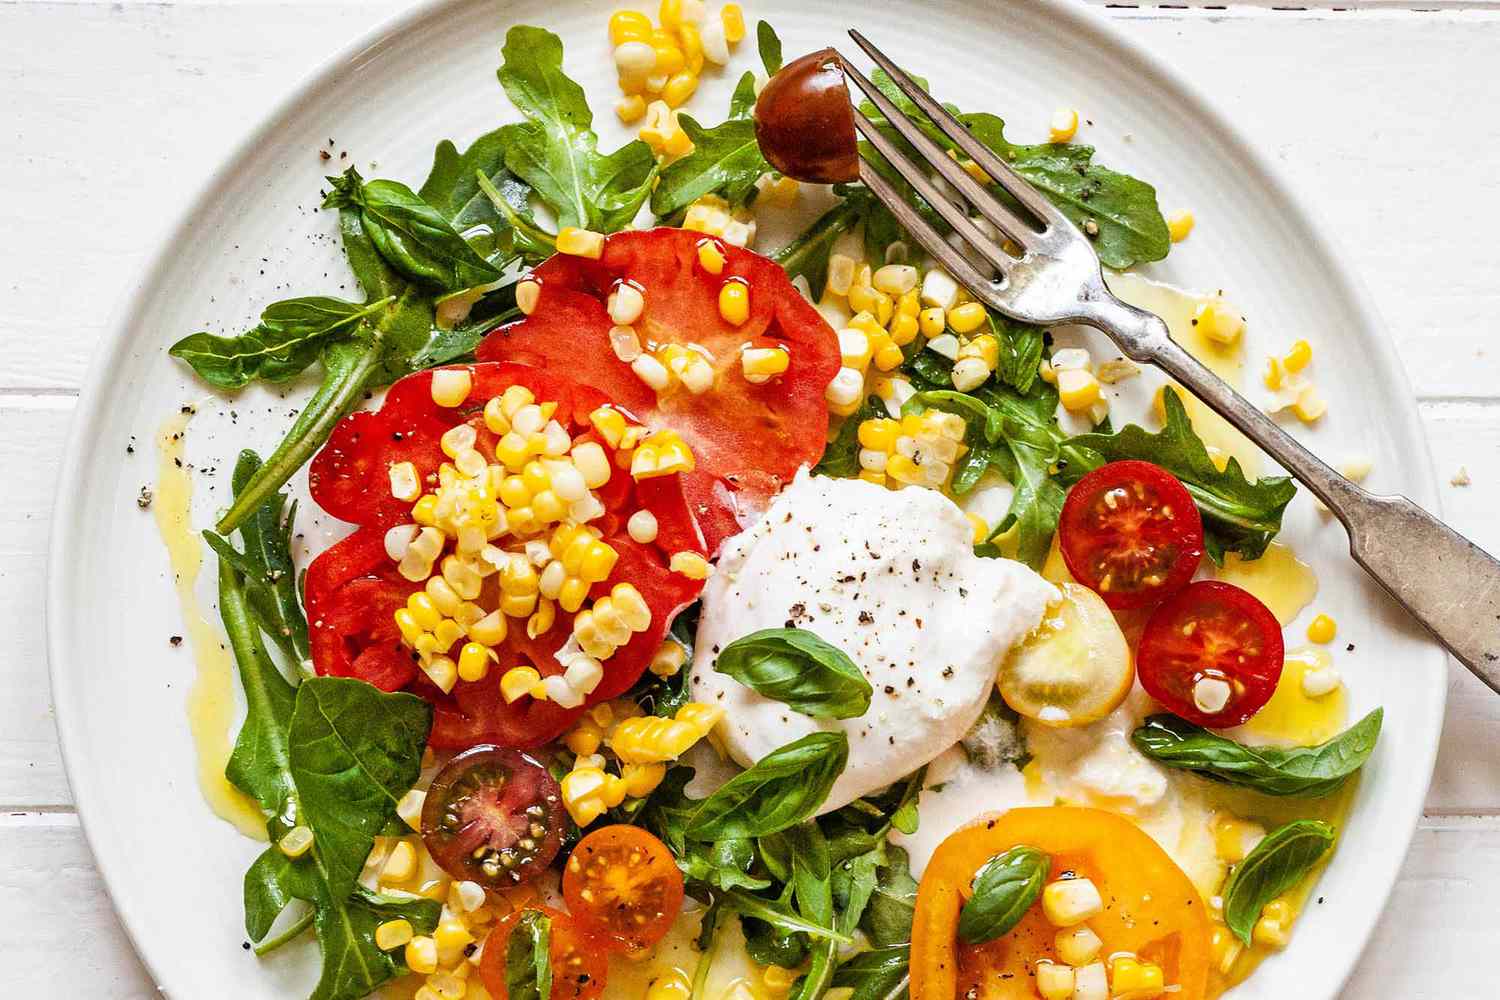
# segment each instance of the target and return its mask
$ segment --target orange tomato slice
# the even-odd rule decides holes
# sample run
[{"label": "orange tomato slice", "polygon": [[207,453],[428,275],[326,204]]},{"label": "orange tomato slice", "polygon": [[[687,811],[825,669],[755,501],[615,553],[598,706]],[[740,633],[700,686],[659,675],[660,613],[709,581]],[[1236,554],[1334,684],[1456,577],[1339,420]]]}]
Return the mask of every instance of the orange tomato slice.
[{"label": "orange tomato slice", "polygon": [[977,870],[992,856],[1020,844],[1039,848],[1051,856],[1051,879],[1069,871],[1092,880],[1103,898],[1105,911],[1086,923],[1102,940],[1101,961],[1116,952],[1129,952],[1163,967],[1166,985],[1179,987],[1172,1000],[1204,1000],[1210,965],[1210,921],[1204,903],[1188,878],[1152,838],[1122,816],[1096,809],[1054,806],[1016,809],[956,831],[937,848],[920,882],[911,945],[911,1000],[1035,1000],[1035,967],[1041,959],[1057,960],[1053,945],[1057,929],[1048,922],[1038,902],[1007,935],[980,945],[966,945],[956,938],[959,915]]}]

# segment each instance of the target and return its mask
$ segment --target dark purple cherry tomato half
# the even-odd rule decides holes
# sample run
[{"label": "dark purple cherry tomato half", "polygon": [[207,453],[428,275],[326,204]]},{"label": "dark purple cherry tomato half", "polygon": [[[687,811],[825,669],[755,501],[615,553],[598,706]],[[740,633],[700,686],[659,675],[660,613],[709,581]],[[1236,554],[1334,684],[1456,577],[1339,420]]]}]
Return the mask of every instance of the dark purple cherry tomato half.
[{"label": "dark purple cherry tomato half", "polygon": [[757,101],[755,112],[756,137],[763,155],[776,170],[797,180],[814,183],[850,182],[858,179],[858,154],[852,105],[842,66],[834,49],[829,48],[803,56],[786,65],[768,81]]},{"label": "dark purple cherry tomato half", "polygon": [[525,753],[483,744],[454,756],[438,773],[426,795],[421,822],[423,841],[433,858],[454,880],[470,880],[494,889],[509,888],[534,879],[546,869],[560,848],[563,824],[560,786],[542,764]]}]

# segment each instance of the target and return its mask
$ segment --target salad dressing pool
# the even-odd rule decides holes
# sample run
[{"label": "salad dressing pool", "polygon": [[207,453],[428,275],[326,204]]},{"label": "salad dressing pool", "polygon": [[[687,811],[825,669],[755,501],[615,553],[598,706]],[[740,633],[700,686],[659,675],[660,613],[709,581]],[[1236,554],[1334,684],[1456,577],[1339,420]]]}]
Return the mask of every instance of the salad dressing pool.
[{"label": "salad dressing pool", "polygon": [[260,840],[266,840],[265,821],[258,805],[228,782],[224,771],[233,747],[231,733],[237,707],[234,692],[234,664],[221,631],[204,617],[194,590],[202,564],[202,542],[192,523],[191,512],[193,485],[190,469],[184,460],[186,428],[194,413],[189,408],[163,422],[157,436],[159,471],[152,506],[155,522],[167,551],[186,634],[197,670],[187,697],[188,722],[195,747],[200,790],[213,812],[247,836]]}]

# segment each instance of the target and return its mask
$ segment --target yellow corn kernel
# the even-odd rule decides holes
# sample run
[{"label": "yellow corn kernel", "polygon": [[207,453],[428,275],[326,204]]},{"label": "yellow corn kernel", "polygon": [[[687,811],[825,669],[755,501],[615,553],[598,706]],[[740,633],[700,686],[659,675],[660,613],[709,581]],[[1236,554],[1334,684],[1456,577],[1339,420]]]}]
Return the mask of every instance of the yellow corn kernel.
[{"label": "yellow corn kernel", "polygon": [[973,544],[978,545],[985,541],[989,535],[989,526],[986,520],[978,514],[971,512],[966,512],[966,516],[972,527],[972,538]]},{"label": "yellow corn kernel", "polygon": [[616,726],[610,738],[611,748],[623,764],[639,764],[662,763],[676,759],[705,735],[687,721],[647,716],[623,721]]},{"label": "yellow corn kernel", "polygon": [[582,757],[591,755],[597,752],[603,740],[605,730],[592,718],[586,713],[576,726],[564,736],[563,743],[576,755]]},{"label": "yellow corn kernel", "polygon": [[433,938],[440,952],[449,952],[463,948],[474,940],[473,936],[464,924],[456,919],[448,919],[440,922],[434,931]]},{"label": "yellow corn kernel", "polygon": [[566,613],[574,613],[578,611],[587,597],[590,585],[587,581],[574,577],[569,577],[562,586],[558,598],[558,604]]},{"label": "yellow corn kernel", "polygon": [[399,947],[403,947],[414,938],[414,930],[412,925],[407,919],[399,918],[380,924],[375,930],[375,943],[380,950],[387,951]]},{"label": "yellow corn kernel", "polygon": [[989,370],[993,370],[998,365],[999,355],[999,340],[992,334],[980,334],[961,346],[958,353],[958,358],[975,357],[981,359]]},{"label": "yellow corn kernel", "polygon": [[920,328],[918,317],[898,312],[892,321],[890,327],[891,342],[898,347],[903,347],[914,341]]},{"label": "yellow corn kernel", "polygon": [[1076,972],[1073,967],[1043,959],[1035,964],[1035,983],[1038,994],[1045,1000],[1071,1000],[1075,995]]},{"label": "yellow corn kernel", "polygon": [[711,274],[717,275],[722,273],[727,258],[714,239],[702,239],[697,245],[698,262],[705,271]]},{"label": "yellow corn kernel", "polygon": [[1327,410],[1327,403],[1319,396],[1314,388],[1310,386],[1301,391],[1292,407],[1294,413],[1303,423],[1312,423],[1324,416]]},{"label": "yellow corn kernel", "polygon": [[739,4],[730,3],[724,5],[720,12],[721,22],[723,26],[727,43],[734,45],[745,38],[746,30],[743,12]]},{"label": "yellow corn kernel", "polygon": [[874,418],[862,422],[857,431],[857,438],[861,447],[886,452],[894,450],[896,440],[901,434],[901,424],[891,418]]},{"label": "yellow corn kernel", "polygon": [[1184,210],[1174,213],[1167,218],[1169,236],[1172,242],[1180,242],[1187,238],[1195,226],[1195,219],[1192,212]]},{"label": "yellow corn kernel", "polygon": [[1289,938],[1288,929],[1276,922],[1263,918],[1254,925],[1252,932],[1252,943],[1265,947],[1279,948],[1284,947]]},{"label": "yellow corn kernel", "polygon": [[1193,326],[1206,337],[1222,345],[1232,345],[1238,341],[1246,326],[1245,318],[1226,302],[1217,299],[1198,304],[1192,322]]},{"label": "yellow corn kernel", "polygon": [[1321,644],[1332,642],[1336,635],[1337,628],[1335,620],[1325,614],[1318,614],[1309,624],[1307,628],[1307,636],[1310,641]]},{"label": "yellow corn kernel", "polygon": [[436,525],[436,512],[438,497],[434,494],[426,494],[418,499],[411,512],[412,519],[415,523],[428,527]]},{"label": "yellow corn kernel", "polygon": [[687,70],[682,70],[670,76],[662,92],[662,99],[666,101],[669,106],[674,108],[679,107],[691,98],[697,87],[699,80],[698,76]]},{"label": "yellow corn kernel", "polygon": [[637,480],[659,477],[681,472],[692,472],[696,466],[695,458],[690,448],[675,431],[668,429],[653,433],[636,448],[631,460],[630,473]]},{"label": "yellow corn kernel", "polygon": [[425,591],[416,591],[408,598],[407,609],[421,627],[425,630],[433,630],[444,620],[444,616],[438,611],[432,600]]},{"label": "yellow corn kernel", "polygon": [[686,68],[686,58],[675,36],[663,28],[654,30],[649,42],[656,50],[655,73],[669,78]]},{"label": "yellow corn kernel", "polygon": [[645,1000],[689,1000],[692,995],[692,982],[687,973],[681,969],[675,968],[653,980],[646,993]]},{"label": "yellow corn kernel", "polygon": [[605,812],[606,806],[602,796],[607,777],[601,769],[594,767],[575,768],[562,778],[561,787],[564,806],[577,824],[581,827],[587,826]]},{"label": "yellow corn kernel", "polygon": [[943,308],[936,306],[923,309],[919,315],[919,328],[924,337],[933,338],[942,335],[947,325],[946,313]]},{"label": "yellow corn kernel", "polygon": [[741,367],[744,378],[752,384],[763,384],[786,372],[789,367],[790,355],[786,348],[780,346],[768,348],[747,348],[741,352]]},{"label": "yellow corn kernel", "polygon": [[658,18],[663,28],[675,29],[683,23],[683,0],[661,0],[658,12]]},{"label": "yellow corn kernel", "polygon": [[901,366],[905,359],[900,347],[896,345],[891,338],[887,337],[875,352],[871,360],[876,370],[883,372],[890,372]]},{"label": "yellow corn kernel", "polygon": [[433,938],[428,936],[418,936],[413,938],[406,944],[404,953],[405,963],[410,971],[422,975],[427,975],[436,972],[438,964],[438,948]]},{"label": "yellow corn kernel", "polygon": [[1095,960],[1102,947],[1102,941],[1098,935],[1085,925],[1058,931],[1054,938],[1054,950],[1062,961],[1075,967],[1087,965]]},{"label": "yellow corn kernel", "polygon": [[658,677],[668,677],[675,676],[685,663],[686,655],[685,648],[679,643],[669,638],[665,640],[653,656],[648,668]]},{"label": "yellow corn kernel", "polygon": [[472,682],[482,680],[487,676],[492,661],[496,659],[495,654],[486,646],[480,643],[470,641],[463,646],[458,661],[458,673],[461,680]]},{"label": "yellow corn kernel", "polygon": [[508,624],[504,616],[496,612],[490,612],[468,627],[468,634],[471,639],[484,645],[493,647],[504,641],[508,633]]},{"label": "yellow corn kernel", "polygon": [[665,777],[666,768],[664,763],[650,763],[646,764],[623,764],[621,768],[621,777],[626,795],[633,798],[641,798],[649,794],[657,788]]},{"label": "yellow corn kernel", "polygon": [[979,328],[986,318],[986,312],[984,306],[977,302],[968,302],[949,310],[946,315],[947,328],[958,334],[967,334]]},{"label": "yellow corn kernel", "polygon": [[555,623],[556,615],[556,605],[550,600],[543,598],[539,598],[536,610],[528,620],[526,629],[528,637],[534,639],[550,631]]},{"label": "yellow corn kernel", "polygon": [[400,608],[394,614],[394,619],[405,641],[410,645],[414,645],[418,639],[425,631],[416,620],[411,611],[406,608]]},{"label": "yellow corn kernel", "polygon": [[781,176],[765,185],[757,201],[758,206],[762,201],[771,206],[787,208],[795,204],[800,193],[800,183],[791,177]]},{"label": "yellow corn kernel", "polygon": [[1065,409],[1075,412],[1087,409],[1100,400],[1100,384],[1092,372],[1084,369],[1068,369],[1057,373],[1057,385],[1060,400]]},{"label": "yellow corn kernel", "polygon": [[495,449],[496,459],[512,470],[516,470],[523,466],[530,456],[529,450],[526,438],[513,430],[503,435],[497,443]]},{"label": "yellow corn kernel", "polygon": [[283,835],[277,843],[278,847],[285,856],[295,859],[304,855],[312,847],[314,839],[313,831],[305,825],[297,825]]},{"label": "yellow corn kernel", "polygon": [[707,561],[701,554],[691,551],[681,551],[672,554],[669,564],[670,571],[680,574],[694,580],[706,580],[711,572],[711,567]]},{"label": "yellow corn kernel", "polygon": [[568,226],[561,229],[557,235],[556,246],[560,253],[598,260],[602,255],[605,235],[590,230]]},{"label": "yellow corn kernel", "polygon": [[718,299],[719,313],[724,320],[734,326],[741,326],[747,321],[750,309],[750,290],[747,283],[738,279],[730,279],[721,286]]},{"label": "yellow corn kernel", "polygon": [[603,581],[608,578],[619,558],[618,551],[604,542],[592,541],[589,546],[580,565],[579,575],[582,580],[591,583]]},{"label": "yellow corn kernel", "polygon": [[861,468],[859,474],[859,478],[864,481],[869,482],[875,485],[883,486],[887,485],[887,477],[885,472]]},{"label": "yellow corn kernel", "polygon": [[767,989],[774,993],[781,994],[787,993],[800,975],[799,970],[786,968],[778,965],[771,965],[766,967],[762,973],[762,980]]},{"label": "yellow corn kernel", "polygon": [[1076,134],[1080,117],[1075,109],[1060,109],[1053,114],[1049,124],[1049,140],[1054,143],[1066,143],[1071,141]]},{"label": "yellow corn kernel", "polygon": [[626,428],[627,421],[622,412],[612,406],[604,405],[591,412],[589,417],[591,425],[612,448],[618,447]]},{"label": "yellow corn kernel", "polygon": [[1295,342],[1283,360],[1283,364],[1288,372],[1299,372],[1306,368],[1312,359],[1312,350],[1308,341],[1303,339]]},{"label": "yellow corn kernel", "polygon": [[1268,357],[1266,370],[1263,375],[1263,382],[1266,388],[1273,391],[1281,389],[1284,383],[1284,371],[1281,361],[1274,357]]},{"label": "yellow corn kernel", "polygon": [[519,666],[509,669],[501,678],[500,685],[502,696],[507,704],[511,704],[532,691],[541,681],[538,671],[529,666]]},{"label": "yellow corn kernel", "polygon": [[401,840],[393,848],[382,869],[380,880],[387,883],[402,882],[412,877],[416,870],[416,855],[412,844],[406,840]]},{"label": "yellow corn kernel", "polygon": [[614,109],[618,119],[624,124],[632,124],[640,120],[645,116],[646,104],[643,97],[637,94],[624,96],[615,102]]},{"label": "yellow corn kernel", "polygon": [[1133,956],[1117,955],[1112,957],[1110,964],[1110,993],[1115,1000],[1145,1000],[1161,995],[1165,987],[1164,974],[1160,966],[1150,962],[1143,962]]},{"label": "yellow corn kernel", "polygon": [[608,23],[610,43],[615,46],[631,41],[643,41],[650,39],[653,28],[648,16],[642,12],[631,10],[621,10],[611,15]]},{"label": "yellow corn kernel", "polygon": [[1279,924],[1287,925],[1291,923],[1293,915],[1293,908],[1290,902],[1283,897],[1278,897],[1265,905],[1261,914],[1261,918],[1271,920]]},{"label": "yellow corn kernel", "polygon": [[1228,975],[1242,952],[1244,946],[1224,925],[1215,923],[1212,929],[1210,947],[1212,957],[1221,974]]},{"label": "yellow corn kernel", "polygon": [[878,317],[882,309],[882,302],[887,312],[888,317],[894,308],[888,296],[876,290],[868,284],[853,284],[849,289],[848,296],[850,307],[858,312],[870,313],[872,317]]}]

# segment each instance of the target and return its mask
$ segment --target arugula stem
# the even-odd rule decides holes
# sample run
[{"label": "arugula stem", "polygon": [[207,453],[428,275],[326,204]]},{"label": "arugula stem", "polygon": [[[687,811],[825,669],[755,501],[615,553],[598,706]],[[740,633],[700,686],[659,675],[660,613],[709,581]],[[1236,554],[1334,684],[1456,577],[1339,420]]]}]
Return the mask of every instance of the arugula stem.
[{"label": "arugula stem", "polygon": [[764,920],[786,930],[803,932],[813,937],[847,945],[853,942],[852,938],[833,929],[803,918],[794,916],[766,905],[765,901],[743,890],[734,889],[724,893],[722,900],[725,908],[738,914]]},{"label": "arugula stem", "polygon": [[306,910],[293,924],[280,934],[264,941],[254,947],[254,954],[258,957],[262,957],[295,939],[312,926],[315,918],[315,909],[309,906]]},{"label": "arugula stem", "polygon": [[690,1000],[700,1000],[704,997],[708,976],[715,958],[719,942],[719,932],[716,926],[712,932],[708,947],[703,950],[696,965],[691,989]]},{"label": "arugula stem", "polygon": [[340,359],[340,364],[330,365],[334,358],[326,354],[324,381],[279,445],[236,497],[228,512],[218,522],[215,529],[224,536],[234,530],[289,480],[327,439],[335,426],[358,402],[366,384],[382,359],[381,339],[377,336],[348,346],[357,348],[358,353]]}]

